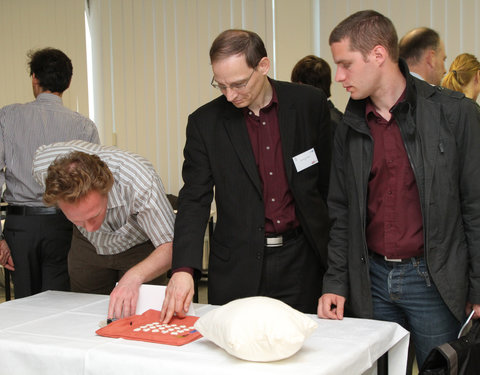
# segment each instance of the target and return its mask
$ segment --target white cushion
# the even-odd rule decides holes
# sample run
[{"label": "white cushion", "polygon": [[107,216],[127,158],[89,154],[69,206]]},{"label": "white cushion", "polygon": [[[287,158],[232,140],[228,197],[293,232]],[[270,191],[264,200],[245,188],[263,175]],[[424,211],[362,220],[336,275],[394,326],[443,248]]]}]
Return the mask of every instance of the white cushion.
[{"label": "white cushion", "polygon": [[250,297],[232,301],[207,313],[196,321],[195,327],[203,336],[212,341],[232,355],[245,360],[264,362],[279,360],[292,356],[301,348],[305,339],[319,326],[314,320],[284,303],[278,300],[266,297]]}]

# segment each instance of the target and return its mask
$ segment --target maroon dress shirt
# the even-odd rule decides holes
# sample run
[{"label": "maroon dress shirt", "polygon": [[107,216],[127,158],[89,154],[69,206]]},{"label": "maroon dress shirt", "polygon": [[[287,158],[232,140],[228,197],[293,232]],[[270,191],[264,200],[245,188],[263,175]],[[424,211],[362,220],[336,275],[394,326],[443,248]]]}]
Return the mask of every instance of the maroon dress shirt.
[{"label": "maroon dress shirt", "polygon": [[[368,101],[366,108],[366,120],[374,141],[374,149],[372,167],[369,178],[367,206],[368,210],[366,234],[367,243],[369,250],[389,258],[401,259],[422,255],[424,242],[423,235],[423,227],[419,194],[415,178],[402,138],[399,127],[393,116],[388,122],[377,112],[372,102]],[[405,93],[399,99],[397,103],[404,99]]]},{"label": "maroon dress shirt", "polygon": [[299,226],[299,222],[296,216],[293,196],[288,186],[283,157],[278,118],[278,99],[272,85],[273,93],[272,99],[268,105],[261,109],[258,117],[248,108],[243,109],[249,136],[251,143],[262,185],[263,196],[265,208],[265,234],[281,233],[290,230]]}]

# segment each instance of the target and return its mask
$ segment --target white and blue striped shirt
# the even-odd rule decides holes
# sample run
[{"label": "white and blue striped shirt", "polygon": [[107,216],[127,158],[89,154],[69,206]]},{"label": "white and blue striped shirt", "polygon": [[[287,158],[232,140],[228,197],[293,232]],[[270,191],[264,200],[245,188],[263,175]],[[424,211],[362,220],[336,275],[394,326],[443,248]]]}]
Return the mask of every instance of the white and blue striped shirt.
[{"label": "white and blue striped shirt", "polygon": [[78,139],[94,143],[100,143],[97,128],[91,120],[63,106],[61,97],[48,93],[40,93],[35,101],[24,104],[14,104],[6,106],[0,109],[0,189],[6,182],[6,189],[4,195],[5,201],[12,205],[44,206],[42,201],[43,189],[34,180],[31,172],[34,153],[39,146],[51,143]]},{"label": "white and blue striped shirt", "polygon": [[110,255],[120,253],[138,244],[145,242],[150,239],[155,247],[173,240],[173,233],[174,215],[173,210],[166,196],[162,182],[151,163],[139,155],[112,147],[102,146],[81,141],[71,141],[42,146],[36,152],[33,164],[33,173],[36,181],[45,186],[48,166],[59,156],[74,151],[79,151],[99,156],[108,166],[114,177],[114,184],[108,196],[107,213],[104,221],[100,229],[94,232],[88,232],[79,226],[80,231],[95,247],[99,255]]}]

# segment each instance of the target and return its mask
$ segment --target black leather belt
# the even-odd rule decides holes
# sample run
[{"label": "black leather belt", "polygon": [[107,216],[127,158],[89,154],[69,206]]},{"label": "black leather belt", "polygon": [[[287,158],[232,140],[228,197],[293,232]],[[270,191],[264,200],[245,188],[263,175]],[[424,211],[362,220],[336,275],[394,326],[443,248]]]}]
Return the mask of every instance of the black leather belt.
[{"label": "black leather belt", "polygon": [[40,207],[22,206],[8,205],[6,208],[7,215],[19,215],[24,216],[47,215],[51,215],[56,214],[60,212],[60,210],[54,207]]},{"label": "black leather belt", "polygon": [[270,234],[265,237],[265,246],[268,247],[281,247],[287,242],[298,237],[302,232],[301,226],[296,228],[280,234]]},{"label": "black leather belt", "polygon": [[371,252],[371,254],[374,258],[382,260],[391,263],[409,263],[413,261],[411,260],[415,260],[417,261],[423,258],[423,254],[422,256],[418,256],[405,258],[389,258],[383,255],[373,252]]}]

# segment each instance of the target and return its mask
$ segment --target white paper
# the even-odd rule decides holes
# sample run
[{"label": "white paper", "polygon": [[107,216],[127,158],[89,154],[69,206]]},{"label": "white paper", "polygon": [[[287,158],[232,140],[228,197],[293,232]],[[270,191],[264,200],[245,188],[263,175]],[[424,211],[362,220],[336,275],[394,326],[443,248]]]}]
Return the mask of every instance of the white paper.
[{"label": "white paper", "polygon": [[293,157],[293,159],[297,172],[299,172],[309,167],[318,163],[318,159],[316,155],[315,150],[312,148],[300,154]]},{"label": "white paper", "polygon": [[[137,303],[135,315],[139,315],[150,309],[154,309],[160,311],[162,307],[165,295],[166,286],[145,284],[141,284],[139,291],[139,297]],[[195,316],[195,312],[193,306],[191,302],[189,310],[186,315]]]}]

